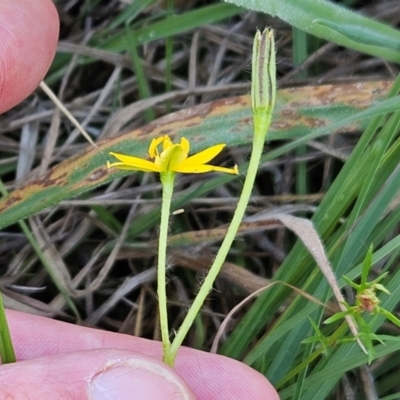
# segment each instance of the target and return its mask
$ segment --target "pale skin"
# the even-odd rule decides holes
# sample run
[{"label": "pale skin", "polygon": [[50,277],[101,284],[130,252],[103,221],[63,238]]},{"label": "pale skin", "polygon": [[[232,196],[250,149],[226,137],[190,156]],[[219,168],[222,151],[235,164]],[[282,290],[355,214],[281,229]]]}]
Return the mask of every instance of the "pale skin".
[{"label": "pale skin", "polygon": [[[46,318],[8,310],[7,314],[18,363],[0,366],[0,398],[25,399],[91,399],[114,398],[104,390],[112,390],[115,383],[116,396],[121,399],[198,399],[203,400],[222,399],[279,399],[277,393],[265,377],[242,363],[225,357],[185,348],[180,349],[174,370],[161,363],[161,347],[160,342],[63,323]],[[29,96],[43,78],[54,56],[57,42],[59,25],[57,13],[51,0],[0,0],[0,113],[5,112]],[[122,387],[123,393],[117,393]]]}]

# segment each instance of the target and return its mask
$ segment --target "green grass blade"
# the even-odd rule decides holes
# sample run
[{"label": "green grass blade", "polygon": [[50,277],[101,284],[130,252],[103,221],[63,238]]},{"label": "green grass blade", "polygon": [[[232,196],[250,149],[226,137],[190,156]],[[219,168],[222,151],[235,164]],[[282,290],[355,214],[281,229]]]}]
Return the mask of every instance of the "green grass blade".
[{"label": "green grass blade", "polygon": [[[339,251],[347,234],[344,230],[340,220],[360,192],[369,168],[374,168],[369,158],[370,148],[374,146],[373,138],[381,122],[380,116],[373,119],[354,150],[322,201],[313,217],[313,221],[320,234],[327,240],[340,223],[337,237],[327,243],[327,247],[332,251]],[[260,331],[274,314],[279,306],[287,297],[289,292],[286,288],[274,287],[259,298],[222,348],[222,353],[238,358],[246,348],[255,338]],[[296,244],[287,258],[275,275],[275,280],[283,280],[307,291],[323,301],[327,300],[328,292],[328,287],[319,275],[314,276],[313,265],[301,244]],[[363,226],[365,227],[368,222],[374,224],[367,227],[370,233],[380,219],[385,208],[381,206],[396,194],[397,184],[392,191],[388,188],[383,188],[381,197],[373,207],[365,215]],[[305,319],[315,307],[308,307],[306,301],[299,298],[297,303],[292,303],[287,309],[281,323],[287,318],[291,318],[299,312]],[[361,227],[352,238],[360,245],[362,232]],[[387,175],[383,176],[379,174],[381,181],[377,183],[376,190],[385,185]],[[278,354],[290,343],[283,342],[282,347],[273,347]],[[361,252],[352,250],[356,255],[349,262],[357,262],[357,257],[361,257]],[[399,81],[397,81],[391,94],[394,95],[399,89]],[[396,164],[392,163],[387,172],[394,171]],[[385,100],[389,103],[396,102],[397,98]],[[347,272],[345,268],[341,268],[338,275]],[[344,263],[343,267],[350,269],[352,265]],[[300,324],[296,327],[297,331],[301,330],[302,325]],[[262,357],[262,352],[258,351],[257,356]],[[269,378],[275,371],[269,371]],[[268,335],[264,341],[269,342]],[[293,351],[292,361],[296,353]],[[309,277],[306,284],[305,277]],[[301,138],[296,141],[301,143]],[[301,334],[298,341],[302,340]],[[288,358],[284,362],[289,363]],[[264,355],[268,357],[267,351]],[[250,362],[247,357],[246,362]]]},{"label": "green grass blade", "polygon": [[110,31],[117,28],[122,25],[129,24],[144,10],[150,5],[157,0],[136,0],[128,6],[110,23],[102,34],[106,34],[104,33]]},{"label": "green grass blade", "polygon": [[[150,89],[140,56],[138,52],[136,36],[127,25],[126,27],[126,37],[127,47],[131,57],[133,67],[138,85],[139,94],[141,99],[149,98],[151,95]],[[155,119],[155,114],[153,109],[150,108],[144,111],[146,123],[150,122]]]},{"label": "green grass blade", "polygon": [[[37,256],[42,263],[46,271],[57,288],[64,298],[66,302],[75,315],[78,320],[80,320],[80,316],[78,311],[74,303],[68,293],[68,291],[59,278],[59,277],[53,266],[48,261],[37,241],[35,237],[24,220],[18,219],[17,221],[20,227],[27,239],[31,245]],[[0,179],[0,192],[3,196],[7,196],[7,191],[2,181]]]},{"label": "green grass blade", "polygon": [[[198,27],[214,23],[242,12],[242,8],[232,5],[220,3],[204,7],[165,19],[151,24],[135,30],[134,33],[137,39],[137,45],[144,44],[155,40],[164,39],[168,37],[192,30]],[[120,33],[100,45],[101,48],[119,52],[126,50],[126,33]]]},{"label": "green grass blade", "polygon": [[[124,52],[128,50],[128,45],[131,35],[135,35],[136,45],[140,45],[157,40],[184,33],[199,27],[215,23],[243,12],[242,8],[229,4],[218,3],[193,10],[171,17],[167,12],[162,20],[155,22],[151,20],[141,20],[139,26],[131,27],[132,33],[128,34],[123,30],[118,30],[112,34],[109,30],[101,31],[89,41],[88,46],[112,52]],[[50,71],[46,78],[46,83],[50,85],[62,78],[65,72],[72,55],[68,54],[57,54]],[[98,60],[92,57],[81,57],[77,64],[79,65],[93,62]]]},{"label": "green grass blade", "polygon": [[400,62],[400,31],[389,26],[358,14],[348,9],[327,0],[254,0],[225,0],[231,3],[253,10],[263,12],[280,18],[293,26],[313,35],[352,49],[396,62]]},{"label": "green grass blade", "polygon": [[2,364],[11,363],[16,361],[16,358],[9,329],[1,292],[0,293],[0,359]]}]

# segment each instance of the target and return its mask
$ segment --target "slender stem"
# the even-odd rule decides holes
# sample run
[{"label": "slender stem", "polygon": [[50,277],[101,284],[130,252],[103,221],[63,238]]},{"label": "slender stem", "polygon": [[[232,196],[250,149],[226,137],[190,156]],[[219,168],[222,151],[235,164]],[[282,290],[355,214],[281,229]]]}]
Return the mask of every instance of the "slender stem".
[{"label": "slender stem", "polygon": [[224,262],[233,242],[246,210],[252,191],[257,173],[267,133],[271,123],[276,91],[275,50],[272,30],[265,30],[262,35],[257,31],[253,47],[252,96],[253,126],[254,136],[251,156],[245,182],[231,223],[215,259],[193,303],[167,352],[164,352],[164,361],[173,367],[177,352],[200,310],[208,294],[212,289],[213,284]]},{"label": "slender stem", "polygon": [[42,90],[44,91],[57,107],[60,110],[64,113],[67,117],[86,139],[88,142],[96,148],[98,148],[97,144],[94,142],[84,128],[78,121],[68,110],[47,85],[43,80],[39,85]]},{"label": "slender stem", "polygon": [[2,364],[11,363],[15,362],[16,360],[13,344],[10,332],[6,315],[4,307],[3,300],[1,292],[0,293],[0,360]]},{"label": "slender stem", "polygon": [[159,306],[159,310],[161,333],[163,348],[164,360],[166,363],[165,356],[170,349],[171,343],[169,337],[168,317],[167,310],[166,281],[166,253],[170,211],[172,197],[174,185],[175,173],[171,171],[167,171],[160,174],[162,186],[162,197],[161,216],[159,237],[158,252],[157,285],[157,290]]},{"label": "slender stem", "polygon": [[[176,354],[201,308],[207,296],[212,289],[212,286],[224,262],[236,235],[238,229],[245,213],[252,191],[264,145],[265,134],[263,135],[254,135],[253,146],[248,170],[241,195],[231,223],[225,237],[214,261],[196,297],[174,339],[167,353],[164,354],[164,361],[169,365],[173,365],[175,360]],[[266,133],[271,120],[270,114],[268,124],[264,126],[265,132]]]}]

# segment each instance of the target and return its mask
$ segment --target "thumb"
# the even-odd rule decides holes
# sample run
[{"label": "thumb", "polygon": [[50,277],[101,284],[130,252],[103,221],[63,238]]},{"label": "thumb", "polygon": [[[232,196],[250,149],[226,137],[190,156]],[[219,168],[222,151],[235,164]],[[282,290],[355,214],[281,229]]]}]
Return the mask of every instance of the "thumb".
[{"label": "thumb", "polygon": [[45,75],[51,63],[55,53],[58,38],[59,22],[56,10],[51,0],[37,0],[33,1],[19,0],[0,0],[0,113],[8,110],[28,96],[39,84]]},{"label": "thumb", "polygon": [[0,398],[12,398],[16,400],[39,399],[53,399],[57,398],[68,399],[88,399],[92,400],[115,399],[122,400],[136,398],[147,400],[161,399],[170,400],[187,400],[196,399],[184,381],[170,368],[161,362],[144,355],[120,350],[103,349],[49,356],[0,366]]}]

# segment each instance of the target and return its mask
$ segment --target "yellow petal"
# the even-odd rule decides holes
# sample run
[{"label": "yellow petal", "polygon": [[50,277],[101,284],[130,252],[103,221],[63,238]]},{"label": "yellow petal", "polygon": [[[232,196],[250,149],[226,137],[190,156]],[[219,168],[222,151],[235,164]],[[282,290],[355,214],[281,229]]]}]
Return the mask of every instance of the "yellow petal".
[{"label": "yellow petal", "polygon": [[217,172],[221,172],[231,174],[239,174],[238,168],[235,164],[234,168],[228,168],[209,165],[205,164],[199,165],[188,165],[184,164],[186,165],[180,165],[172,170],[179,173],[200,173],[213,172],[211,171]]},{"label": "yellow petal", "polygon": [[180,144],[183,149],[186,153],[188,155],[190,151],[190,143],[186,138],[182,137],[181,140]]},{"label": "yellow petal", "polygon": [[[182,137],[179,144],[174,144],[169,137],[166,135],[152,140],[149,147],[149,156],[154,159],[154,163],[142,158],[111,152],[109,154],[118,159],[118,162],[106,162],[109,168],[114,167],[126,170],[139,170],[147,172],[164,172],[169,171],[185,173],[204,173],[213,171],[234,174],[239,174],[237,166],[230,168],[208,165],[207,163],[220,153],[226,144],[220,144],[212,146],[192,156],[188,157],[190,149],[190,143],[186,138]],[[162,146],[162,152],[158,146]]]},{"label": "yellow petal", "polygon": [[166,135],[162,137],[163,151],[167,150],[168,149],[173,146],[173,144],[170,138],[168,138],[170,137]]},{"label": "yellow petal", "polygon": [[144,159],[140,158],[112,152],[108,153],[117,159],[121,162],[108,163],[108,167],[116,167],[121,169],[134,170],[139,170],[147,172],[160,172],[160,170],[154,163]]},{"label": "yellow petal", "polygon": [[187,158],[183,164],[185,165],[183,166],[195,165],[199,165],[204,164],[208,162],[217,156],[222,150],[225,146],[225,144],[218,144],[204,150],[198,153]]},{"label": "yellow petal", "polygon": [[149,147],[149,154],[150,158],[154,158],[159,155],[159,153],[157,147],[159,144],[163,142],[164,138],[165,137],[157,137],[159,138],[154,138],[151,142],[150,146]]}]

